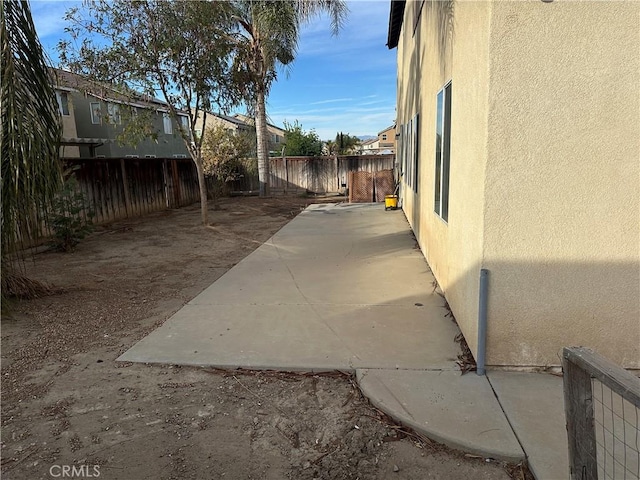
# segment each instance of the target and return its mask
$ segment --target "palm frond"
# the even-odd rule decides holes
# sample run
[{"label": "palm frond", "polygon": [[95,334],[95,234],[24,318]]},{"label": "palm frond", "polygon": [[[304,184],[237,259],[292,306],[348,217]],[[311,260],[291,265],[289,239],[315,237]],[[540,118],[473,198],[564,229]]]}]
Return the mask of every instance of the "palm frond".
[{"label": "palm frond", "polygon": [[1,59],[0,101],[1,105],[2,131],[0,139],[2,186],[2,210],[1,217],[2,259],[3,267],[7,267],[8,256],[23,240],[37,236],[41,223],[41,217],[61,185],[61,173],[59,159],[59,146],[61,135],[61,124],[53,82],[32,19],[28,2],[16,0],[6,0],[0,3],[1,30],[0,35]]},{"label": "palm frond", "polygon": [[295,6],[298,13],[298,17],[302,23],[304,23],[318,16],[323,13],[328,13],[331,23],[332,34],[337,35],[339,31],[343,26],[349,12],[347,4],[342,0],[295,0]]}]

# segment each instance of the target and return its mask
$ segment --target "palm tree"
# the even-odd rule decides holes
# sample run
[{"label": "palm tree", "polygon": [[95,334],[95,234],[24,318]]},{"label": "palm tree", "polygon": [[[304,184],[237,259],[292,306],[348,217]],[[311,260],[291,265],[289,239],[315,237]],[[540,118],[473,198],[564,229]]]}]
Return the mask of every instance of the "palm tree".
[{"label": "palm tree", "polygon": [[0,3],[1,90],[0,94],[2,131],[0,140],[2,187],[1,236],[2,282],[3,296],[11,292],[11,280],[14,276],[16,264],[9,259],[21,242],[38,234],[42,215],[61,186],[62,180],[59,158],[59,146],[61,135],[61,127],[57,101],[43,51],[35,30],[28,2],[17,0],[5,0]]},{"label": "palm tree", "polygon": [[296,56],[301,26],[324,11],[330,15],[333,34],[336,34],[342,25],[348,10],[343,0],[236,0],[234,4],[234,17],[237,28],[232,40],[236,46],[236,55],[234,63],[234,71],[240,84],[244,86],[245,94],[255,114],[255,122],[257,142],[258,170],[260,185],[260,196],[269,195],[269,159],[266,102],[272,83],[276,80],[278,67],[291,65]]}]

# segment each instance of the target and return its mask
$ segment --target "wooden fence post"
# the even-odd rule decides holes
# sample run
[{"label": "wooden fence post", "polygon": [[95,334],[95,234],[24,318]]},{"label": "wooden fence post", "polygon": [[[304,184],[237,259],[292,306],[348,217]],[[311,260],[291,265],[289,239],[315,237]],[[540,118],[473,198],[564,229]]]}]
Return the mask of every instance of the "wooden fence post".
[{"label": "wooden fence post", "polygon": [[570,479],[575,480],[598,480],[597,464],[596,435],[594,423],[593,394],[592,390],[591,375],[587,371],[580,368],[563,355],[563,376],[566,423],[568,435],[570,471]]},{"label": "wooden fence post", "polygon": [[175,203],[175,207],[179,207],[181,204],[181,189],[177,161],[176,159],[172,159],[172,173],[174,192]]},{"label": "wooden fence post", "polygon": [[120,164],[122,175],[124,193],[126,216],[129,217],[133,215],[130,196],[129,185],[124,158],[120,158]]}]

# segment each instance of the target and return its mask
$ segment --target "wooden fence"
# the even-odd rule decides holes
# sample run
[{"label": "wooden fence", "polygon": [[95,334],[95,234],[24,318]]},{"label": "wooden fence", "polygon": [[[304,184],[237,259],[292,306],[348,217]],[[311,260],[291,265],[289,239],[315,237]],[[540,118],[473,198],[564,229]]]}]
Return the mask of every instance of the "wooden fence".
[{"label": "wooden fence", "polygon": [[636,376],[596,353],[583,347],[564,347],[563,352],[563,382],[564,400],[569,452],[570,480],[626,479],[633,480],[640,479],[640,380]]},{"label": "wooden fence", "polygon": [[[191,159],[157,158],[91,158],[87,159],[65,159],[66,166],[73,168],[79,187],[87,202],[85,210],[93,213],[92,223],[102,224],[125,218],[139,216],[156,211],[189,205],[199,201],[199,191],[195,167]],[[377,155],[373,156],[304,157],[271,158],[270,184],[274,195],[285,194],[343,192],[347,186],[350,171],[375,171],[394,169],[395,155]],[[259,186],[257,175],[247,175],[220,188],[213,179],[208,179],[208,190],[228,191],[232,190],[257,191]]]},{"label": "wooden fence", "polygon": [[[270,187],[273,194],[293,194],[306,192],[319,193],[334,193],[343,192],[348,186],[349,172],[360,171],[376,172],[383,170],[394,170],[395,155],[364,155],[360,156],[289,157],[279,158],[271,158],[270,167]],[[237,191],[253,191],[259,188],[258,176],[247,176],[231,183],[231,189]]]},{"label": "wooden fence", "polygon": [[195,167],[190,159],[140,159],[136,158],[114,159],[65,159],[66,166],[74,169],[80,190],[87,201],[85,210],[93,213],[93,223],[101,224],[124,218],[143,215],[155,211],[189,205],[199,200],[199,192]]}]

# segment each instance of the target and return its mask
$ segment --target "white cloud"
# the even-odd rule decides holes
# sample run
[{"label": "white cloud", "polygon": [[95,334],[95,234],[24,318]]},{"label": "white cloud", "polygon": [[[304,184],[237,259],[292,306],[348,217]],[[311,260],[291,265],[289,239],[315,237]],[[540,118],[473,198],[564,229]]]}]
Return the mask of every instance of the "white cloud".
[{"label": "white cloud", "polygon": [[299,52],[299,56],[326,56],[331,57],[336,55],[352,53],[364,48],[369,48],[376,45],[385,48],[388,25],[389,11],[389,1],[352,1],[348,3],[350,11],[344,26],[337,36],[331,36],[329,21],[326,16],[316,19],[302,29]]},{"label": "white cloud", "polygon": [[64,19],[65,13],[72,7],[82,5],[79,1],[36,0],[30,3],[31,7],[32,15],[37,32],[41,40],[50,40],[57,41],[64,36],[64,28],[68,25]]},{"label": "white cloud", "polygon": [[320,101],[310,103],[310,105],[317,105],[331,103],[342,102],[354,100],[351,98],[338,98],[336,99],[331,99]]}]

